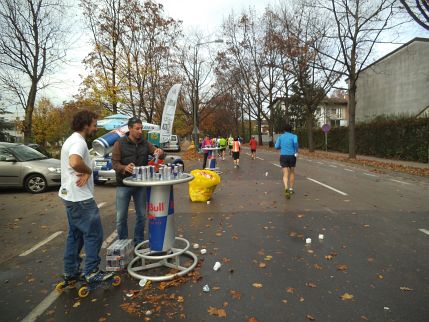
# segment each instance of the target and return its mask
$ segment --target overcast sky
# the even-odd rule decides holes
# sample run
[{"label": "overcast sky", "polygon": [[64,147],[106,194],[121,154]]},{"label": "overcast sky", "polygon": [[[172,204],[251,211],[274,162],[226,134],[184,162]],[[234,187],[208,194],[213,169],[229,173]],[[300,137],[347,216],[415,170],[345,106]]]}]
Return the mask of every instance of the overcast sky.
[{"label": "overcast sky", "polygon": [[[243,9],[251,6],[261,13],[267,5],[277,3],[279,1],[261,0],[160,0],[158,2],[163,4],[166,14],[177,20],[182,20],[185,34],[187,30],[199,29],[205,34],[212,34],[214,38],[217,31],[224,18],[233,10],[237,13]],[[82,16],[76,0],[75,5],[76,18],[79,23],[76,26],[75,39],[76,39],[68,53],[68,63],[62,66],[50,79],[53,84],[46,90],[41,93],[38,97],[46,96],[52,100],[55,104],[59,104],[64,101],[72,99],[73,95],[78,93],[79,86],[82,80],[82,75],[86,74],[82,61],[91,49],[89,43],[89,34],[83,28]],[[415,37],[429,37],[428,32],[424,30],[416,24],[411,27],[408,26],[401,36],[400,42],[406,42]],[[398,45],[380,45],[372,58],[378,58],[395,49]]]}]

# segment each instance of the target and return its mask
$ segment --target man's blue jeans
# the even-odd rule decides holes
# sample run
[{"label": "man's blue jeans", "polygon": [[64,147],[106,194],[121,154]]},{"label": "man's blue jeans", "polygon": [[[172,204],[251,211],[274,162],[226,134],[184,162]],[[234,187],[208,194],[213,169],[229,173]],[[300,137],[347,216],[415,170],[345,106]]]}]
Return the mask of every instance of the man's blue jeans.
[{"label": "man's blue jeans", "polygon": [[118,239],[128,239],[128,214],[129,204],[132,196],[134,203],[136,215],[136,220],[134,232],[134,244],[136,245],[144,241],[145,212],[146,202],[146,188],[142,187],[138,187],[118,186],[116,192],[116,204],[117,214],[116,223],[118,235]]},{"label": "man's blue jeans", "polygon": [[80,265],[82,261],[80,253],[84,246],[86,255],[85,260],[84,274],[87,275],[99,267],[100,259],[99,254],[103,239],[103,233],[98,206],[93,198],[82,201],[74,202],[63,200],[66,210],[68,221],[68,233],[64,256],[64,273],[67,275],[75,275],[80,273]]}]

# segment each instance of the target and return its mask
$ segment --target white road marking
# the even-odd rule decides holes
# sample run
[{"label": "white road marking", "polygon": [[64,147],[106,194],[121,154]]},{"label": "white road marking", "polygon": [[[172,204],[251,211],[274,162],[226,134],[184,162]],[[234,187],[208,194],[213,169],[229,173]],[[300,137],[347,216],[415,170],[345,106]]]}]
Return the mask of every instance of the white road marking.
[{"label": "white road marking", "polygon": [[251,154],[250,153],[246,153],[246,155],[250,156]]},{"label": "white road marking", "polygon": [[421,228],[423,229],[417,229],[420,231],[428,235],[429,235],[429,230],[425,229]]},{"label": "white road marking", "polygon": [[[58,298],[62,293],[59,292],[54,289],[51,293],[30,312],[21,322],[33,322],[37,320]],[[103,243],[104,246],[108,241],[110,238],[111,240],[114,235],[116,239],[117,234],[116,229]]]},{"label": "white road marking", "polygon": [[281,166],[277,164],[273,163],[271,163],[275,166],[281,168]]},{"label": "white road marking", "polygon": [[55,301],[55,300],[62,294],[54,289],[49,295],[32,310],[22,321],[23,322],[32,322],[37,320],[37,318],[41,316]]},{"label": "white road marking", "polygon": [[375,177],[378,177],[376,175],[364,172],[364,175]]},{"label": "white road marking", "polygon": [[307,179],[322,186],[324,186],[324,187],[336,192],[344,196],[347,196],[348,194],[332,187],[323,183],[308,177]]},{"label": "white road marking", "polygon": [[107,202],[102,202],[98,204],[97,205],[98,208],[102,208],[106,203]]},{"label": "white road marking", "polygon": [[29,254],[33,252],[39,248],[44,245],[58,236],[63,233],[63,231],[59,231],[51,235],[42,241],[38,243],[28,250],[24,252],[19,255],[20,257],[29,255]]},{"label": "white road marking", "polygon": [[329,166],[334,168],[338,168],[337,167],[336,165],[331,164]]},{"label": "white road marking", "polygon": [[316,163],[320,164],[324,164],[325,163],[319,161]]},{"label": "white road marking", "polygon": [[264,161],[264,159],[259,157],[255,157],[258,159]]},{"label": "white road marking", "polygon": [[354,170],[350,169],[344,168],[345,171],[354,172]]},{"label": "white road marking", "polygon": [[117,238],[118,234],[117,235],[117,230],[114,230],[106,239],[103,243],[102,246],[102,248],[106,248]]},{"label": "white road marking", "polygon": [[325,207],[323,208],[332,214],[339,214],[337,212],[327,207]]},{"label": "white road marking", "polygon": [[410,185],[410,183],[398,180],[392,179],[390,179],[391,181],[403,184]]}]

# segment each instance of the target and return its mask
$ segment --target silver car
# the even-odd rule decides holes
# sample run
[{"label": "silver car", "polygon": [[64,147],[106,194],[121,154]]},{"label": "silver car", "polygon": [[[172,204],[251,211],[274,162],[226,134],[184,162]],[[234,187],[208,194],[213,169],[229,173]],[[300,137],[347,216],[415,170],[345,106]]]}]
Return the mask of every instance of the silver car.
[{"label": "silver car", "polygon": [[47,157],[41,153],[25,145],[20,144],[0,142],[0,187],[23,187],[28,191],[32,193],[40,193],[46,191],[47,188],[53,186],[60,186],[61,182],[61,177],[60,160]]}]

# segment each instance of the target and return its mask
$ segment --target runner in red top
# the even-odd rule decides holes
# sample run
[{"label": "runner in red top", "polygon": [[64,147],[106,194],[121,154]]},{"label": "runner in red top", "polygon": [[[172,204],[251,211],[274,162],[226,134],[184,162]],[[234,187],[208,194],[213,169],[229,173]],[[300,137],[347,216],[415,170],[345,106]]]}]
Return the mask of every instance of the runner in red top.
[{"label": "runner in red top", "polygon": [[257,142],[254,136],[252,136],[251,140],[249,142],[251,150],[251,157],[254,161],[256,157],[256,154]]}]

